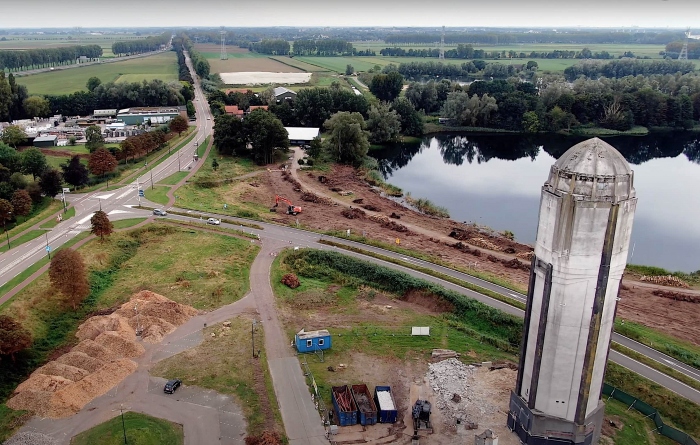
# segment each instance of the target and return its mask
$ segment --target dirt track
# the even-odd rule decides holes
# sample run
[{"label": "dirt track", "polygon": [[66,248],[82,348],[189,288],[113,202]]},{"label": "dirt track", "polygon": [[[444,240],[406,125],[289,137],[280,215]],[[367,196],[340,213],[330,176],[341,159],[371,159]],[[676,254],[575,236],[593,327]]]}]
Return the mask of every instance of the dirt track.
[{"label": "dirt track", "polygon": [[[352,233],[391,243],[398,239],[401,247],[422,251],[464,268],[470,268],[495,275],[516,284],[525,292],[529,271],[507,267],[500,260],[510,260],[530,250],[529,246],[513,242],[495,234],[481,233],[473,226],[450,220],[430,217],[409,209],[387,198],[382,197],[349,167],[335,166],[331,172],[323,173],[331,180],[325,184],[318,181],[319,173],[293,169],[291,177],[295,179],[304,191],[331,198],[333,205],[303,201],[295,181],[285,180],[280,171],[267,172],[257,177],[258,187],[249,187],[241,198],[246,201],[272,204],[270,197],[278,194],[288,197],[294,204],[303,206],[303,212],[295,217],[278,212],[272,219],[283,224],[293,224],[298,219],[300,224],[314,229],[344,231],[351,228]],[[617,317],[637,322],[674,336],[700,345],[700,312],[696,303],[673,300],[653,295],[653,289],[679,290],[640,282],[624,278],[623,282],[628,289],[621,291]],[[469,238],[482,237],[502,250],[512,248],[516,254],[493,251],[461,241],[467,248],[460,250],[453,247],[458,241],[448,235],[455,228],[466,230]],[[398,232],[370,219],[369,215],[380,215],[386,218],[393,213],[400,215],[400,219],[389,219],[407,228],[409,232]],[[349,220],[340,212],[350,207],[362,209],[366,216]],[[294,147],[295,155],[291,165],[298,167],[297,160],[302,154],[300,149]],[[352,191],[352,195],[342,196],[330,188],[345,191]],[[700,292],[684,289],[683,292],[700,295]],[[368,205],[380,210],[372,211],[362,207]],[[519,257],[519,262],[529,265],[528,260]],[[361,204],[352,202],[359,198],[363,200]]]}]

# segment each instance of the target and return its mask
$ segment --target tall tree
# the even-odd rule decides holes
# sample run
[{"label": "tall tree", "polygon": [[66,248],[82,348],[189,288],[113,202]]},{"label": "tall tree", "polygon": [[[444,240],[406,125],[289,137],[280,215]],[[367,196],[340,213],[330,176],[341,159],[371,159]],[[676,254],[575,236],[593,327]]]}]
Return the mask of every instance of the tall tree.
[{"label": "tall tree", "polygon": [[323,146],[322,140],[320,136],[318,136],[312,139],[307,149],[307,153],[311,158],[316,159],[320,156],[321,152],[322,152]]},{"label": "tall tree", "polygon": [[7,121],[11,120],[10,110],[13,104],[12,90],[5,76],[5,72],[4,69],[0,71],[0,121]]},{"label": "tall tree", "polygon": [[21,171],[21,157],[17,150],[2,142],[0,142],[0,164],[7,168],[12,172]]},{"label": "tall tree", "polygon": [[6,223],[12,220],[13,216],[13,212],[14,210],[12,204],[8,200],[0,198],[0,223],[2,223],[4,231],[6,228]]},{"label": "tall tree", "polygon": [[29,193],[25,190],[16,190],[13,194],[11,202],[13,209],[13,213],[18,216],[22,216],[27,217],[31,212],[33,203]]},{"label": "tall tree", "polygon": [[41,188],[45,195],[52,198],[56,196],[61,190],[63,181],[61,173],[58,170],[51,168],[44,170],[39,180],[39,184]]},{"label": "tall tree", "polygon": [[244,122],[245,129],[253,150],[254,157],[259,164],[268,164],[274,162],[273,155],[276,148],[287,149],[289,146],[288,134],[282,123],[274,114],[262,109],[256,109],[247,116]]},{"label": "tall tree", "polygon": [[23,107],[27,115],[31,117],[45,117],[49,116],[51,110],[50,109],[49,101],[41,96],[30,96],[23,101]]},{"label": "tall tree", "polygon": [[100,236],[101,240],[104,240],[104,236],[109,236],[113,231],[113,225],[109,219],[107,214],[103,211],[99,210],[92,216],[91,221],[91,233],[97,235],[95,236]]},{"label": "tall tree", "polygon": [[19,127],[15,125],[10,125],[3,130],[2,136],[0,136],[0,140],[5,143],[15,148],[26,141],[27,137],[26,133]]},{"label": "tall tree", "polygon": [[88,168],[91,173],[97,176],[101,176],[114,171],[117,166],[117,160],[106,148],[100,148],[91,154],[88,160]]},{"label": "tall tree", "polygon": [[86,84],[87,89],[91,92],[95,90],[102,82],[101,81],[98,77],[92,77],[89,78]]},{"label": "tall tree", "polygon": [[32,341],[31,334],[19,323],[12,318],[6,315],[0,315],[0,355],[9,355],[12,361],[15,362],[15,354],[25,349],[31,345]]},{"label": "tall tree", "polygon": [[398,114],[394,111],[390,109],[388,104],[384,103],[377,105],[373,105],[369,110],[367,122],[367,127],[370,132],[370,142],[377,144],[382,144],[390,142],[397,142],[400,138],[401,125]]},{"label": "tall tree", "polygon": [[324,127],[328,130],[330,134],[325,140],[325,147],[335,161],[343,163],[357,163],[361,161],[367,153],[369,148],[368,133],[365,129],[365,123],[364,119],[360,113],[340,112],[335,114],[324,123]]},{"label": "tall tree", "polygon": [[421,114],[415,109],[407,98],[399,97],[392,104],[392,109],[398,114],[401,125],[402,132],[407,135],[412,136],[422,136],[424,129],[424,123]]},{"label": "tall tree", "polygon": [[392,101],[399,96],[403,86],[403,77],[400,73],[393,71],[388,74],[378,74],[373,77],[369,86],[372,93],[379,99],[383,101]]},{"label": "tall tree", "polygon": [[71,305],[72,309],[76,310],[78,306],[90,292],[86,269],[82,256],[76,251],[66,247],[65,249],[59,250],[51,260],[49,268],[49,276],[51,284],[66,297],[67,302]]},{"label": "tall tree", "polygon": [[30,174],[33,176],[33,180],[36,180],[36,177],[40,175],[47,169],[48,165],[46,157],[38,148],[31,147],[24,150],[21,154],[22,172],[25,174]]},{"label": "tall tree", "polygon": [[231,115],[221,115],[216,117],[214,125],[214,139],[218,152],[222,154],[230,155],[235,153],[239,153],[246,149],[247,142],[244,125],[240,119]]},{"label": "tall tree", "polygon": [[92,125],[87,128],[85,132],[86,142],[86,147],[90,153],[92,153],[99,148],[104,146],[104,139],[101,128],[96,125]]},{"label": "tall tree", "polygon": [[188,120],[181,116],[176,116],[170,121],[169,126],[170,130],[178,133],[178,135],[187,130],[189,125]]},{"label": "tall tree", "polygon": [[81,187],[87,184],[89,179],[89,173],[87,167],[81,163],[79,156],[75,155],[65,164],[61,165],[65,182],[72,185],[77,188]]}]

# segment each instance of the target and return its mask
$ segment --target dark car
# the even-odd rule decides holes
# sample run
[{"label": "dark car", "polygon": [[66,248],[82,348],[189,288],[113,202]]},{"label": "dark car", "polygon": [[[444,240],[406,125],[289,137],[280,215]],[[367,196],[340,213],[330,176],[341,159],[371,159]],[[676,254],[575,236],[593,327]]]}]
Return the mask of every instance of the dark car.
[{"label": "dark car", "polygon": [[172,379],[174,380],[170,380],[165,384],[164,388],[164,392],[169,394],[173,394],[182,383],[182,381],[178,379]]}]

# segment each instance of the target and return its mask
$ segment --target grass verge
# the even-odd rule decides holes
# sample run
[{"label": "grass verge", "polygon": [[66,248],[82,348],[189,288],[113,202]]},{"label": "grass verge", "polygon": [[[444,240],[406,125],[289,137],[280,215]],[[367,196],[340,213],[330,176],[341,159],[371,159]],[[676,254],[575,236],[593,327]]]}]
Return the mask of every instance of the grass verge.
[{"label": "grass verge", "polygon": [[8,408],[4,403],[0,403],[0,443],[2,443],[12,435],[16,429],[17,429],[29,419],[33,415],[26,411],[18,411]]},{"label": "grass verge", "polygon": [[114,229],[123,229],[132,227],[148,219],[146,218],[129,218],[131,219],[126,219],[115,221],[114,220],[113,225]]},{"label": "grass verge", "polygon": [[[62,213],[62,220],[64,221],[70,218],[75,216],[75,207],[69,207],[65,213]],[[45,229],[49,229],[55,227],[59,222],[54,218],[41,225],[40,228]]]},{"label": "grass verge", "polygon": [[700,437],[700,406],[695,404],[621,366],[612,363],[608,363],[606,374],[606,382],[611,385],[641,400],[657,409],[663,417],[664,421],[693,436]]},{"label": "grass verge", "polygon": [[153,187],[153,188],[149,187],[144,190],[145,198],[155,203],[163,205],[167,205],[169,199],[166,194],[170,191],[171,187],[165,186],[157,185]]},{"label": "grass verge", "polygon": [[700,382],[684,374],[677,371],[670,367],[656,361],[635,351],[617,343],[613,342],[611,344],[611,348],[635,360],[672,377],[681,382],[699,391],[700,391]]},{"label": "grass verge", "polygon": [[645,326],[629,321],[617,319],[614,327],[616,332],[627,337],[659,351],[695,368],[700,369],[700,348],[691,342],[681,340],[659,332]]},{"label": "grass verge", "polygon": [[188,172],[177,172],[160,181],[157,181],[156,184],[165,185],[175,185],[183,179],[190,173]]},{"label": "grass verge", "polygon": [[[45,234],[47,232],[43,230],[32,230],[9,242],[11,248],[16,248],[25,243]],[[7,240],[2,240],[0,237],[0,242],[5,241],[5,243],[0,246],[0,253],[5,252],[9,250]]]},{"label": "grass verge", "polygon": [[671,445],[676,444],[676,442],[652,432],[655,427],[653,421],[618,401],[613,399],[609,399],[605,403],[606,420],[613,421],[615,426],[608,424],[610,428],[604,427],[604,433],[613,439],[615,445]]},{"label": "grass verge", "polygon": [[94,427],[75,436],[71,441],[71,445],[91,445],[95,444],[106,445],[119,445],[126,442],[141,445],[182,445],[184,441],[184,434],[182,425],[136,412],[124,412],[123,419],[119,415],[108,421]]},{"label": "grass verge", "polygon": [[239,236],[250,239],[257,240],[259,239],[257,235],[240,230],[227,228],[216,225],[209,225],[204,222],[185,221],[171,220],[162,220],[163,223],[165,223],[183,227],[201,229],[205,228],[209,231],[222,233],[234,235]]},{"label": "grass verge", "polygon": [[255,340],[255,350],[261,350],[262,357],[253,358],[251,352],[252,345],[251,330],[252,319],[242,315],[230,320],[230,328],[219,324],[204,329],[204,341],[198,346],[161,361],[152,368],[152,374],[169,379],[180,377],[185,385],[193,385],[214,390],[221,393],[233,395],[243,410],[247,423],[247,435],[258,435],[266,430],[275,429],[279,432],[283,431],[282,424],[271,420],[280,417],[273,414],[278,411],[274,391],[271,396],[265,384],[265,374],[269,375],[264,352],[264,333],[259,323],[256,327]]},{"label": "grass verge", "polygon": [[[225,223],[247,227],[259,230],[264,230],[263,227],[253,223],[249,223],[235,220],[230,220],[222,217],[221,222]],[[168,210],[168,213],[170,213],[182,216],[192,217],[196,217],[199,212],[195,211],[189,212],[191,213],[176,211]],[[144,209],[148,209],[150,208],[144,207],[138,207]]]},{"label": "grass verge", "polygon": [[22,217],[23,221],[20,223],[15,222],[6,224],[8,234],[10,238],[11,238],[34,225],[46,219],[54,213],[58,214],[64,205],[58,200],[45,197],[40,203],[34,205],[31,213],[26,217]]},{"label": "grass verge", "polygon": [[501,301],[524,310],[526,305],[519,301],[482,287],[450,276],[445,274],[404,261],[351,246],[326,240],[320,240],[319,243],[328,245],[369,256],[409,268],[446,281],[482,294],[494,299]]}]

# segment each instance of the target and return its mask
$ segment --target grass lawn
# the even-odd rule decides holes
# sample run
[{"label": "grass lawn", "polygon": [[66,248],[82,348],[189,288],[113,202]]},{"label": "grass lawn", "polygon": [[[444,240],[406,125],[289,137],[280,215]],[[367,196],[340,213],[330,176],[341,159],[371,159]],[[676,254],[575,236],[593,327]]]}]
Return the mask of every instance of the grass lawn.
[{"label": "grass lawn", "polygon": [[[21,236],[17,239],[10,242],[11,248],[16,248],[25,243],[45,234],[47,232],[43,230],[33,230]],[[0,237],[0,242],[5,242],[0,245],[0,253],[8,251],[7,239],[1,239]]]},{"label": "grass lawn", "polygon": [[691,366],[700,369],[700,347],[689,341],[684,341],[639,324],[626,320],[616,319],[614,328],[616,332],[627,337],[644,344]]},{"label": "grass lawn", "polygon": [[164,179],[159,181],[156,181],[156,184],[173,185],[177,184],[179,182],[186,177],[189,173],[190,172],[184,171],[183,172],[179,172],[175,173]]},{"label": "grass lawn", "polygon": [[182,445],[184,441],[183,426],[178,424],[139,413],[127,412],[123,416],[123,424],[121,415],[81,433],[71,439],[71,445],[90,445],[94,444],[107,445],[119,445],[124,443],[124,429],[126,433],[126,439],[128,443],[142,445]]},{"label": "grass lawn", "polygon": [[[249,159],[215,155],[219,166],[215,172],[212,167],[212,155],[189,182],[177,190],[176,206],[189,209],[210,212],[216,212],[233,216],[250,217],[269,212],[268,203],[250,202],[242,201],[241,196],[248,185],[255,178],[250,178],[243,181],[228,183],[222,183],[219,187],[208,188],[195,185],[199,181],[221,181],[239,176],[260,169]],[[222,208],[227,204],[227,209]]]},{"label": "grass lawn", "polygon": [[145,198],[157,204],[166,205],[168,202],[167,192],[171,189],[171,187],[165,186],[160,186],[156,185],[154,188],[148,187],[144,189]]},{"label": "grass lawn", "polygon": [[22,222],[7,223],[7,232],[9,232],[9,237],[11,238],[16,235],[50,216],[54,213],[58,214],[64,206],[60,200],[45,197],[42,202],[33,206],[32,213],[26,217],[18,217]]},{"label": "grass lawn", "polygon": [[[63,221],[75,216],[75,207],[69,207],[65,213],[61,213]],[[59,223],[56,218],[53,218],[46,223],[40,226],[40,228],[45,229],[50,229],[54,227]]]},{"label": "grass lawn", "polygon": [[[231,324],[230,329],[225,329],[221,323],[204,329],[204,342],[198,346],[166,359],[156,364],[150,373],[169,379],[178,378],[183,379],[183,384],[212,389],[221,393],[234,395],[242,407],[248,425],[247,430],[248,435],[258,435],[271,426],[268,417],[272,412],[276,422],[274,428],[279,432],[283,431],[272,386],[267,384],[269,375],[264,350],[264,333],[260,324],[256,325],[255,342],[255,350],[261,350],[261,358],[252,358],[252,340],[251,335],[252,319],[245,314],[230,320]],[[210,337],[213,332],[216,336]]]},{"label": "grass lawn", "polygon": [[118,229],[123,229],[127,228],[132,227],[146,220],[148,218],[129,218],[131,219],[126,219],[114,221],[113,223],[113,227],[115,230]]},{"label": "grass lawn", "polygon": [[0,403],[0,441],[4,442],[14,431],[17,428],[31,417],[30,413],[26,411],[18,411],[8,408],[4,403]]},{"label": "grass lawn", "polygon": [[620,402],[613,399],[605,400],[605,407],[606,419],[614,421],[617,427],[609,430],[615,431],[613,438],[615,445],[672,445],[677,443],[653,432],[655,426],[653,422],[634,409],[630,409],[625,405]]},{"label": "grass lawn", "polygon": [[94,76],[100,78],[103,83],[123,81],[136,82],[158,78],[166,82],[178,80],[176,54],[172,52],[165,52],[151,56],[116,62],[54,71],[19,77],[16,82],[27,87],[30,95],[38,94],[43,95],[49,94],[54,95],[68,94],[78,91],[85,91],[87,80]]}]

